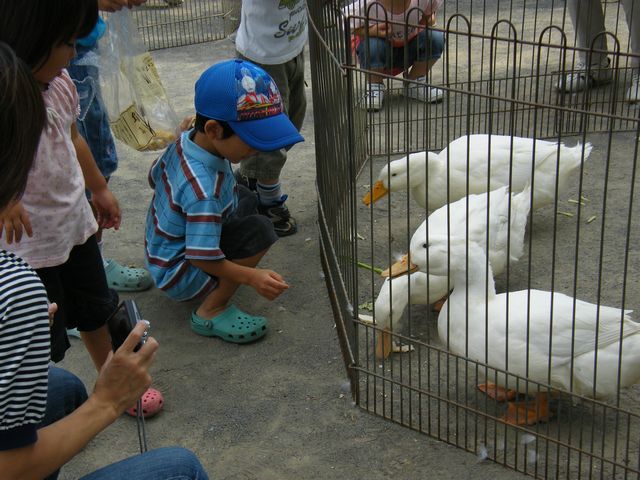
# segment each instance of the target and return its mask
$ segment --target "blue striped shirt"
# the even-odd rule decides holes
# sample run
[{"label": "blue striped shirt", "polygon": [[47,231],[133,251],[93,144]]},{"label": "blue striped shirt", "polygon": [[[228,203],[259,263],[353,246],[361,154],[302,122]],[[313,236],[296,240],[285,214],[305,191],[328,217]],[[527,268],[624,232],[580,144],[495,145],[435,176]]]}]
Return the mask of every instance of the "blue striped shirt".
[{"label": "blue striped shirt", "polygon": [[[183,133],[179,140],[168,148],[152,165],[149,175],[149,183],[155,192],[147,215],[145,245],[147,266],[157,286],[171,296],[181,300],[194,296],[197,292],[190,291],[189,284],[196,279],[188,259],[207,260],[218,260],[226,257],[220,248],[221,224],[237,207],[237,187],[229,161],[215,156],[194,143],[189,137],[191,131]],[[197,285],[198,290],[202,290],[203,285]]]}]

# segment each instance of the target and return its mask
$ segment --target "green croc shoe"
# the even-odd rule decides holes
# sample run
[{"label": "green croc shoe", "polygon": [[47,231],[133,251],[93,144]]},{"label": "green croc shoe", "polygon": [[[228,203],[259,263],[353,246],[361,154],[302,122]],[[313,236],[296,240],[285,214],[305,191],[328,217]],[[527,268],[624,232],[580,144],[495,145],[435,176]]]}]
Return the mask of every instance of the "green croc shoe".
[{"label": "green croc shoe", "polygon": [[254,341],[260,338],[266,334],[267,326],[267,320],[263,317],[250,315],[243,312],[234,305],[230,305],[221,313],[208,320],[197,315],[194,310],[191,316],[191,329],[196,333],[203,336],[218,337],[226,341],[234,343],[246,343]]},{"label": "green croc shoe", "polygon": [[115,260],[109,259],[106,264],[105,270],[108,286],[116,291],[125,292],[135,292],[149,289],[153,285],[153,281],[149,273],[146,269],[123,266]]}]

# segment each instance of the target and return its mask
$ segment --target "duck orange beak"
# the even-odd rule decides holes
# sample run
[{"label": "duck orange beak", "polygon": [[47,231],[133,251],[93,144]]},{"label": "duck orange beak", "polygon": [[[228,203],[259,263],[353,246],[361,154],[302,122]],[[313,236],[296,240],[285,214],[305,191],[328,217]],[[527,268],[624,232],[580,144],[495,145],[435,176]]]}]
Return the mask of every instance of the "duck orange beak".
[{"label": "duck orange beak", "polygon": [[408,253],[401,258],[401,260],[395,263],[381,273],[381,277],[387,277],[394,278],[401,275],[414,272],[418,270],[418,266],[412,263],[409,258]]},{"label": "duck orange beak", "polygon": [[383,185],[382,181],[378,180],[374,185],[370,192],[365,195],[362,200],[364,204],[368,206],[372,203],[374,203],[387,194],[388,190]]}]

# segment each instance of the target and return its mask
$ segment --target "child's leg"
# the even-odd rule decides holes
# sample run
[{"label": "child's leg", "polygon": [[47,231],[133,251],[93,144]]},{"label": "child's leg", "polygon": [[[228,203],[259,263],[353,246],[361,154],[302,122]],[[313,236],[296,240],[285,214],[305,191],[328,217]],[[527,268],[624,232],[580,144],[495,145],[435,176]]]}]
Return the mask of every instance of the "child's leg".
[{"label": "child's leg", "polygon": [[86,348],[90,355],[97,370],[99,371],[106,360],[109,353],[112,349],[110,336],[106,324],[94,331],[81,331],[80,334]]},{"label": "child's leg", "polygon": [[[255,267],[270,248],[278,239],[271,222],[263,216],[256,214],[258,201],[255,193],[242,186],[239,186],[238,195],[238,205],[233,215],[223,224],[220,242],[220,247],[229,260],[242,266]],[[240,284],[223,278],[218,278],[218,285],[205,299],[195,313],[202,318],[210,318],[224,310]]]},{"label": "child's leg", "polygon": [[[361,68],[381,73],[390,66],[391,59],[389,55],[390,44],[384,39],[376,37],[371,37],[367,38],[363,37],[358,45],[356,50]],[[369,83],[382,83],[383,80],[381,76],[374,74],[369,74]]]},{"label": "child's leg", "polygon": [[111,350],[110,338],[105,322],[118,305],[118,297],[116,293],[108,288],[102,260],[95,237],[91,236],[84,244],[74,247],[67,261],[62,267],[61,279],[67,301],[65,303],[67,319],[67,326],[77,326],[87,349],[97,369],[99,371]]},{"label": "child's leg", "polygon": [[[197,315],[203,318],[211,318],[217,315],[227,307],[231,298],[238,288],[240,284],[223,278],[219,278],[217,288],[210,293],[196,311]],[[255,267],[268,250],[268,248],[251,257],[242,259],[232,260],[236,264],[249,267]]]},{"label": "child's leg", "polygon": [[444,36],[442,32],[426,29],[421,32],[416,38],[412,40],[408,46],[409,50],[409,63],[413,63],[410,71],[407,78],[414,79],[426,76],[428,72],[432,67],[441,57],[444,49]]}]

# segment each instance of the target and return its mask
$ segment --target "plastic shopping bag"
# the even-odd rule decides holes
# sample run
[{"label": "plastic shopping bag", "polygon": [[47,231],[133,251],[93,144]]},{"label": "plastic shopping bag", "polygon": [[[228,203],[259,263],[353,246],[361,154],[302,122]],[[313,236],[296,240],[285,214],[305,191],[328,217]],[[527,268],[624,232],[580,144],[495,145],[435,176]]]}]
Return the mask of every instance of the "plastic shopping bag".
[{"label": "plastic shopping bag", "polygon": [[100,81],[103,100],[108,113],[113,133],[115,137],[136,150],[155,150],[164,148],[175,139],[175,133],[179,120],[169,101],[152,58],[138,32],[135,22],[129,9],[126,8],[110,15],[107,21],[107,33],[101,40],[99,45],[100,57]]}]

